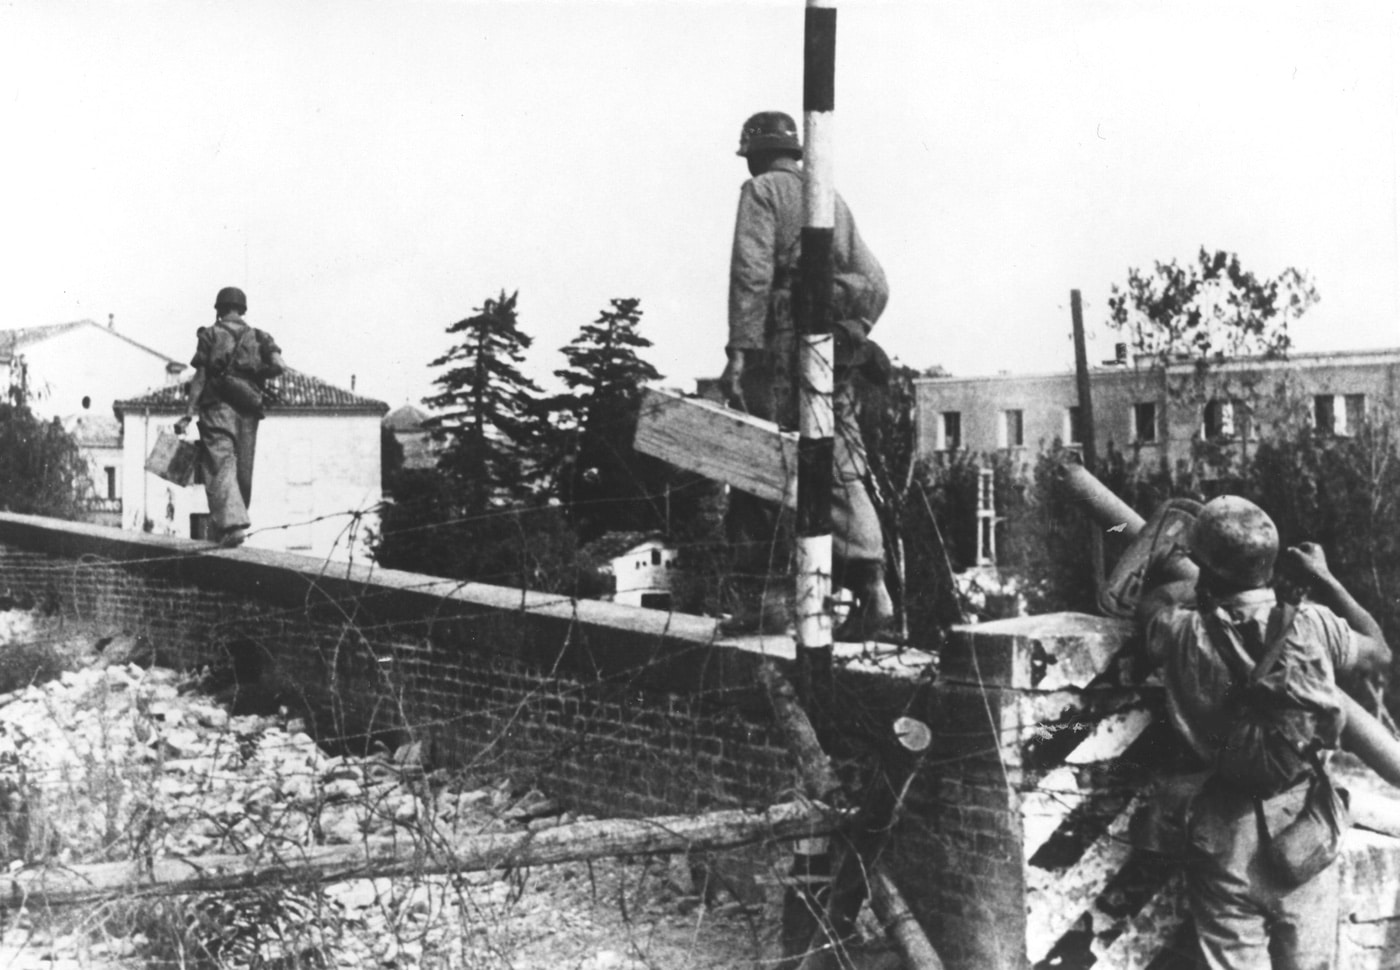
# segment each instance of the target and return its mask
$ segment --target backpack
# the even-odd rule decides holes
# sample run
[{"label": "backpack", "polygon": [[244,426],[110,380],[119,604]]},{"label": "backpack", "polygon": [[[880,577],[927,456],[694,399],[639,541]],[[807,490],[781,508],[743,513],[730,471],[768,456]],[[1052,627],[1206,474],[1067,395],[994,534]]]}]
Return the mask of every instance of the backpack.
[{"label": "backpack", "polygon": [[[1264,654],[1250,670],[1238,649],[1239,633],[1219,610],[1202,609],[1209,637],[1234,677],[1231,701],[1238,713],[1225,738],[1216,763],[1215,779],[1251,794],[1264,864],[1281,885],[1291,888],[1302,885],[1333,864],[1338,857],[1344,832],[1351,826],[1348,791],[1333,784],[1318,751],[1337,744],[1344,717],[1331,695],[1336,690],[1322,669],[1307,663],[1289,664],[1284,658],[1285,639],[1296,617],[1296,607],[1287,603],[1271,612]],[[1299,783],[1305,776],[1311,780],[1299,814],[1277,831],[1269,831],[1262,801]]]},{"label": "backpack", "polygon": [[[1339,708],[1327,702],[1334,688],[1324,670],[1290,662],[1285,656],[1287,638],[1296,618],[1297,606],[1285,603],[1271,611],[1262,655],[1256,656],[1244,644],[1244,638],[1222,610],[1203,608],[1201,612],[1209,638],[1234,678],[1226,703],[1236,714],[1223,736],[1215,767],[1217,775],[1235,787],[1257,798],[1268,798],[1293,786],[1315,770],[1312,756],[1319,748],[1335,746],[1340,733]],[[1250,669],[1246,656],[1256,660]]]},{"label": "backpack", "polygon": [[[250,351],[255,359],[262,361],[262,349],[258,331],[249,325],[240,333],[236,333],[220,321],[219,325],[234,339],[234,346],[223,366],[209,374],[209,378],[219,398],[242,414],[262,416],[264,403],[264,388],[258,374],[235,368],[241,351],[246,357]],[[252,348],[245,347],[245,342],[251,339],[256,345]]]}]

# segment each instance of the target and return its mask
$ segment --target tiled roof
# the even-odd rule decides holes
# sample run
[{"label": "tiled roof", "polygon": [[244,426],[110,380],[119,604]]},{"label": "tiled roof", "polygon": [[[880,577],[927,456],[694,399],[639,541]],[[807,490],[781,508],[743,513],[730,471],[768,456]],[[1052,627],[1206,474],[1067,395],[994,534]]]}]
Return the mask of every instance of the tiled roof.
[{"label": "tiled roof", "polygon": [[[313,376],[288,368],[282,375],[269,381],[267,385],[269,391],[266,412],[273,413],[292,411],[333,411],[382,415],[388,411],[388,405],[383,402],[358,395],[333,386]],[[185,383],[160,388],[137,398],[121,400],[114,403],[114,410],[119,414],[126,410],[148,408],[154,411],[184,410],[186,396]]]},{"label": "tiled roof", "polygon": [[88,319],[65,323],[0,330],[0,362],[9,361],[18,350],[58,335],[83,327],[93,328],[111,337],[119,339],[153,355],[170,362],[175,362],[173,358],[142,344],[119,331],[101,325]]},{"label": "tiled roof", "polygon": [[0,332],[0,351],[8,358],[16,349],[74,329],[85,324],[95,323],[89,320],[83,320],[65,323],[23,328],[7,329]]}]

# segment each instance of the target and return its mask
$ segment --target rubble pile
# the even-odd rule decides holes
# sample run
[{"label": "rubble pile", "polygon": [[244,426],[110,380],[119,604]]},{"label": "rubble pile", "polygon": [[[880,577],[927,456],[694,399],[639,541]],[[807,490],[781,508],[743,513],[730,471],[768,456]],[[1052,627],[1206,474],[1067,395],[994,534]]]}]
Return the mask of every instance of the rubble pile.
[{"label": "rubble pile", "polygon": [[[518,795],[505,778],[483,786],[424,769],[415,743],[361,757],[332,756],[318,746],[295,717],[233,716],[174,670],[94,662],[50,682],[0,696],[0,845],[9,868],[230,853],[262,858],[292,857],[300,847],[394,837],[445,839],[495,830],[544,827],[574,820],[538,790]],[[534,869],[335,882],[318,887],[279,886],[235,895],[116,901],[95,913],[50,912],[39,900],[7,912],[0,942],[0,967],[127,968],[182,964],[193,942],[219,956],[221,965],[238,966],[299,958],[311,951],[326,966],[551,968],[730,967],[753,964],[757,942],[732,910],[722,918],[698,905],[674,864],[609,862]],[[0,612],[0,652],[7,635],[23,635],[23,623],[7,626]]]}]

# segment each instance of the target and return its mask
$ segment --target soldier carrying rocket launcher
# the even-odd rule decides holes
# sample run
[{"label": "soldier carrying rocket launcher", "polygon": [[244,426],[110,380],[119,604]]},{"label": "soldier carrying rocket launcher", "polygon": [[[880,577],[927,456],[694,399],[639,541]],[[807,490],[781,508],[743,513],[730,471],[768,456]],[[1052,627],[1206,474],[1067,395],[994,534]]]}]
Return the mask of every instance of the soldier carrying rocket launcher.
[{"label": "soldier carrying rocket launcher", "polygon": [[[1065,477],[1102,525],[1137,534],[1100,597],[1105,612],[1136,615],[1148,657],[1161,670],[1169,715],[1176,731],[1207,766],[1198,785],[1178,795],[1175,812],[1156,805],[1157,831],[1145,833],[1160,846],[1169,832],[1180,836],[1171,849],[1185,861],[1188,901],[1195,919],[1200,960],[1212,970],[1276,967],[1332,967],[1336,941],[1339,843],[1349,821],[1346,791],[1332,784],[1325,756],[1342,741],[1392,784],[1400,782],[1400,744],[1337,685],[1338,677],[1380,675],[1392,657],[1378,624],[1331,574],[1321,547],[1307,542],[1280,552],[1277,528],[1263,509],[1238,496],[1221,496],[1205,504],[1173,499],[1145,523],[1079,466],[1064,466]],[[1277,561],[1278,575],[1308,598],[1280,601],[1271,586]]]}]

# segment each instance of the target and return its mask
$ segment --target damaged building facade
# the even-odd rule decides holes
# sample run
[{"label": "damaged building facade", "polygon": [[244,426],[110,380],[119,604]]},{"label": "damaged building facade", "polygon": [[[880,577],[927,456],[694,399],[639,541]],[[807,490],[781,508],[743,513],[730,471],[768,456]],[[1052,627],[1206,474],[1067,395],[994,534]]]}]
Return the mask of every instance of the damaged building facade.
[{"label": "damaged building facade", "polygon": [[[1301,354],[1282,359],[1240,358],[1203,365],[1185,358],[1165,365],[1156,357],[1126,358],[1090,369],[1096,440],[1100,453],[1108,447],[1133,454],[1142,462],[1180,462],[1191,457],[1194,444],[1203,441],[1248,452],[1253,443],[1279,429],[1308,424],[1323,436],[1354,435],[1369,417],[1393,411],[1400,397],[1400,348]],[[1084,431],[1073,370],[1058,373],[916,378],[918,444],[920,455],[935,459],[955,451],[984,452],[1006,450],[1029,459],[1058,442],[1072,447],[1082,442]]]}]

